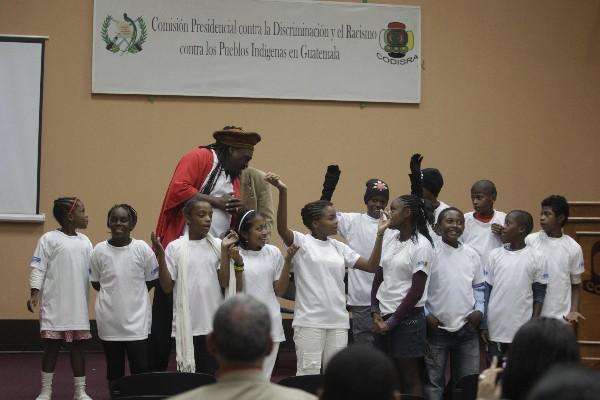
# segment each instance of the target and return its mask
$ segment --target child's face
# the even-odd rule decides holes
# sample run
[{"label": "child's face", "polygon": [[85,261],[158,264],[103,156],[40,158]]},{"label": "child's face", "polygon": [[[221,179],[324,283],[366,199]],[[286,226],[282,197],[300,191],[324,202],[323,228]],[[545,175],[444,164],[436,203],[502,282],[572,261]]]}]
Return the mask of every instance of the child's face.
[{"label": "child's face", "polygon": [[130,237],[131,227],[131,222],[129,214],[124,208],[118,207],[112,211],[109,217],[108,222],[108,226],[111,232],[112,239],[126,239]]},{"label": "child's face", "polygon": [[514,216],[510,212],[505,219],[505,223],[504,228],[501,234],[501,238],[503,243],[512,243],[519,240],[519,239],[523,238],[523,229],[519,226],[515,220]]},{"label": "child's face", "polygon": [[561,215],[557,216],[550,206],[544,206],[540,214],[540,225],[545,232],[549,232],[557,230],[562,228],[562,223],[565,217]]},{"label": "child's face", "polygon": [[259,215],[254,220],[248,232],[245,234],[248,245],[248,248],[255,249],[260,249],[266,245],[268,236],[268,232],[265,219]]},{"label": "child's face", "polygon": [[366,204],[367,208],[367,214],[373,218],[379,218],[381,211],[387,207],[388,201],[387,197],[381,196],[373,196],[368,200]]},{"label": "child's face", "polygon": [[445,242],[450,243],[456,243],[462,234],[464,230],[464,218],[463,214],[455,210],[451,210],[445,212],[438,226],[440,234]]},{"label": "child's face", "polygon": [[410,215],[407,211],[407,207],[403,201],[399,199],[395,199],[390,206],[390,219],[389,228],[398,229]]},{"label": "child's face", "polygon": [[337,222],[338,224],[335,208],[331,206],[327,206],[322,210],[321,215],[319,219],[313,222],[313,231],[323,234],[327,236],[332,236],[337,234]]},{"label": "child's face", "polygon": [[474,210],[480,214],[488,214],[492,212],[493,208],[494,202],[496,198],[495,194],[494,194],[476,189],[471,191],[471,198]]},{"label": "child's face", "polygon": [[84,205],[81,201],[77,201],[77,205],[74,208],[70,215],[71,220],[75,229],[83,229],[87,228],[88,224],[88,217],[86,214]]},{"label": "child's face", "polygon": [[189,215],[185,215],[186,220],[189,225],[189,230],[191,235],[197,235],[203,237],[207,235],[210,229],[212,218],[212,208],[210,204],[206,202],[195,202],[192,206]]}]

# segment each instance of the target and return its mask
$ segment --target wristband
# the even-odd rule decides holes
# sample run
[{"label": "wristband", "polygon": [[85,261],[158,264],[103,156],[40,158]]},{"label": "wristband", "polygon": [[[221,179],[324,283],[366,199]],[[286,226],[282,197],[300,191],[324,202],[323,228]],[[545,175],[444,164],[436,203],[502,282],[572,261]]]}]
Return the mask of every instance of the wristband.
[{"label": "wristband", "polygon": [[243,272],[244,270],[244,265],[243,263],[241,264],[234,264],[234,271],[237,272]]}]

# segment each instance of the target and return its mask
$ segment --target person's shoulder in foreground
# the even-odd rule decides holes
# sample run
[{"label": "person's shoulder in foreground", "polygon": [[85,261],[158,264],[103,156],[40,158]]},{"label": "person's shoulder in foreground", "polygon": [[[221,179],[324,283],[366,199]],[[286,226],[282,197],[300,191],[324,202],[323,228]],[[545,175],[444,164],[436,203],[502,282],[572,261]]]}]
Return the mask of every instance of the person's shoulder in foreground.
[{"label": "person's shoulder in foreground", "polygon": [[174,400],[201,400],[205,399],[210,400],[270,400],[275,399],[298,400],[317,400],[316,396],[298,389],[289,388],[267,381],[260,369],[255,371],[244,371],[230,372],[222,376],[217,383],[209,385],[193,390],[172,398]]}]

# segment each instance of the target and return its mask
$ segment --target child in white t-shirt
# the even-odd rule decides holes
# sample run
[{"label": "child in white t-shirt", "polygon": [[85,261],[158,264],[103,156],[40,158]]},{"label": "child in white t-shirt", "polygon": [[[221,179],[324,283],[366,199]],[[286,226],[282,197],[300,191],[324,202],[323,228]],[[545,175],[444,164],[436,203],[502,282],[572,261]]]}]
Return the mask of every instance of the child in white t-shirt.
[{"label": "child in white t-shirt", "polygon": [[[233,246],[239,238],[232,231],[222,241],[209,234],[212,217],[212,207],[208,202],[197,196],[189,199],[182,210],[188,226],[188,234],[170,242],[164,252],[157,239],[153,241],[159,264],[159,281],[164,293],[173,293],[173,315],[172,334],[176,342],[177,370],[183,372],[200,372],[214,375],[217,368],[216,360],[206,349],[206,336],[211,332],[214,314],[223,301],[222,288],[228,288],[230,276],[229,261],[234,252]],[[237,252],[233,259],[240,264]]]},{"label": "child in white t-shirt", "polygon": [[[337,212],[338,226],[338,232],[346,241],[349,246],[364,258],[370,257],[376,237],[378,222],[382,210],[386,209],[389,199],[389,188],[386,183],[378,179],[371,179],[366,182],[366,188],[364,196],[364,201],[367,209],[365,213],[357,213]],[[353,268],[349,268],[348,273],[348,297],[347,301],[348,307],[352,314],[352,326],[353,338],[355,342],[374,343],[372,316],[370,312],[371,292],[374,274]]]},{"label": "child in white t-shirt", "polygon": [[442,211],[437,220],[437,227],[441,237],[434,249],[433,266],[429,279],[426,302],[428,350],[425,359],[429,379],[425,387],[427,399],[442,399],[445,386],[445,375],[448,359],[451,358],[451,380],[456,383],[464,376],[478,373],[480,360],[478,328],[484,313],[484,305],[485,289],[483,271],[479,254],[469,245],[460,243],[459,239],[464,229],[464,217],[461,210],[451,207]]},{"label": "child in white t-shirt", "polygon": [[507,215],[501,235],[503,241],[507,245],[492,250],[485,265],[485,275],[490,291],[487,313],[487,329],[482,330],[482,338],[488,345],[488,357],[497,356],[499,360],[503,360],[506,355],[515,334],[522,325],[532,318],[538,317],[541,313],[548,281],[548,276],[545,259],[534,247],[525,245],[525,237],[531,232],[533,225],[533,219],[527,211],[513,210]]},{"label": "child in white t-shirt", "polygon": [[[370,261],[376,265],[382,265],[376,271],[373,283],[371,303],[373,320],[375,328],[375,344],[394,361],[398,373],[399,389],[403,393],[424,397],[424,386],[421,378],[423,359],[426,352],[426,326],[424,310],[428,277],[432,268],[433,248],[433,241],[429,233],[428,224],[432,224],[433,219],[423,200],[421,165],[422,157],[419,153],[411,157],[410,166],[411,194],[398,197],[390,204],[390,217],[385,221],[385,214],[380,220],[377,236]],[[385,235],[386,228],[399,233]]]},{"label": "child in white t-shirt", "polygon": [[91,338],[88,313],[89,277],[89,267],[92,245],[88,238],[76,230],[87,228],[88,220],[83,202],[75,197],[63,197],[54,200],[53,215],[60,225],[60,229],[47,232],[39,239],[32,259],[30,280],[31,294],[27,304],[30,311],[39,304],[40,310],[40,324],[41,336],[45,343],[45,347],[42,362],[42,378],[41,391],[36,400],[50,400],[52,395],[52,380],[61,343],[66,342],[71,343],[71,364],[73,372],[75,389],[74,400],[92,400],[85,392],[85,367],[83,341]]},{"label": "child in white t-shirt", "polygon": [[127,355],[130,372],[136,374],[149,371],[148,348],[148,336],[150,325],[150,304],[148,291],[151,286],[150,282],[158,279],[158,264],[155,254],[146,242],[132,238],[130,234],[137,222],[137,213],[129,204],[117,204],[110,209],[107,216],[107,225],[111,232],[111,239],[96,244],[91,257],[90,281],[95,290],[99,291],[95,306],[98,334],[104,349],[107,367],[107,377],[110,391],[114,382],[125,375],[125,355]]},{"label": "child in white t-shirt", "polygon": [[582,250],[580,245],[568,235],[563,234],[562,229],[569,217],[569,206],[565,197],[558,195],[552,195],[542,200],[541,207],[540,224],[542,228],[539,232],[533,233],[526,238],[526,244],[535,248],[545,256],[548,268],[549,280],[545,299],[541,315],[568,321],[570,323],[577,323],[580,319],[585,319],[579,312],[579,298],[581,290],[581,275],[584,271],[584,266]]},{"label": "child in white t-shirt", "polygon": [[471,198],[474,210],[465,214],[465,229],[460,241],[473,247],[481,256],[482,260],[486,260],[491,250],[498,247],[502,246],[502,241],[500,236],[506,215],[505,213],[494,209],[494,203],[497,197],[497,191],[494,183],[488,180],[481,180],[474,183],[471,189]]},{"label": "child in white t-shirt", "polygon": [[265,358],[263,365],[263,371],[266,377],[270,379],[276,360],[280,343],[285,341],[280,305],[277,298],[285,293],[289,285],[292,266],[291,259],[299,248],[293,245],[288,248],[285,259],[278,248],[267,243],[269,234],[265,217],[254,210],[249,210],[243,214],[240,220],[237,232],[239,237],[239,252],[243,265],[243,291],[265,304],[268,308],[271,316],[272,326],[271,337],[274,343],[272,353]]},{"label": "child in white t-shirt", "polygon": [[319,374],[334,354],[347,345],[349,324],[349,317],[346,305],[344,278],[346,268],[357,268],[374,272],[379,264],[366,260],[344,243],[329,238],[337,233],[337,217],[331,201],[321,200],[306,204],[301,211],[303,223],[310,230],[310,234],[305,234],[289,229],[287,223],[287,186],[274,173],[267,173],[265,179],[279,190],[279,203],[277,217],[278,232],[286,246],[298,245],[299,249],[293,258],[296,288],[294,318],[293,322],[297,361],[297,375]]}]

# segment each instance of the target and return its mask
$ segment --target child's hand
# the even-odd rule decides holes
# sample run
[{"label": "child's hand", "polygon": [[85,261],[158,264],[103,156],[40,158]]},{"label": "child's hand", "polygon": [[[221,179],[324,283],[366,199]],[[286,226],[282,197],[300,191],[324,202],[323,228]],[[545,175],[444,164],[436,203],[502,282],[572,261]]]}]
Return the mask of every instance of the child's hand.
[{"label": "child's hand", "polygon": [[499,372],[503,371],[503,369],[497,367],[498,360],[496,356],[494,356],[490,367],[482,372],[479,377],[480,380],[478,385],[477,398],[481,400],[493,400],[500,399],[501,392],[501,388],[499,384],[497,384],[496,379]]},{"label": "child's hand", "polygon": [[238,242],[239,238],[239,237],[235,231],[231,230],[222,240],[221,245],[222,251],[228,251]]},{"label": "child's hand", "polygon": [[376,333],[384,335],[389,329],[385,323],[385,322],[379,313],[374,313],[372,317],[374,325],[374,329]]},{"label": "child's hand", "polygon": [[33,313],[35,308],[38,306],[39,300],[39,290],[37,289],[31,289],[31,292],[30,299],[27,300],[27,309],[31,312]]},{"label": "child's hand", "polygon": [[504,228],[502,225],[495,223],[491,225],[491,230],[493,234],[499,235],[503,232]]},{"label": "child's hand", "polygon": [[378,235],[382,235],[388,227],[390,223],[390,221],[389,216],[387,212],[383,210],[381,210],[379,219],[378,224],[378,228],[377,233]]},{"label": "child's hand", "polygon": [[479,326],[483,315],[480,311],[476,310],[478,311],[474,311],[467,316],[465,317],[464,321],[469,324],[472,328],[476,330]]},{"label": "child's hand", "polygon": [[160,257],[165,255],[164,249],[160,241],[160,237],[159,239],[153,231],[151,234],[151,239],[152,247],[157,257]]},{"label": "child's hand", "polygon": [[575,311],[571,311],[565,316],[563,316],[564,319],[571,324],[578,323],[579,321],[579,319],[585,320],[586,318],[580,313]]},{"label": "child's hand", "polygon": [[292,245],[288,247],[286,253],[285,257],[285,261],[286,261],[290,262],[293,258],[295,254],[296,254],[300,247],[294,244],[292,244]]},{"label": "child's hand", "polygon": [[271,172],[267,172],[265,176],[265,180],[272,185],[279,189],[284,188],[286,188],[286,186],[281,180],[280,176],[276,174]]},{"label": "child's hand", "polygon": [[427,328],[432,331],[436,330],[440,324],[440,322],[434,315],[430,314],[426,316]]},{"label": "child's hand", "polygon": [[487,329],[482,329],[480,332],[480,337],[486,346],[487,345],[488,345],[490,341],[489,332]]},{"label": "child's hand", "polygon": [[421,163],[423,159],[422,155],[417,153],[411,156],[410,163],[410,168],[411,174],[419,175],[420,178],[421,170]]},{"label": "child's hand", "polygon": [[231,259],[233,259],[235,264],[240,265],[244,264],[243,263],[243,259],[239,252],[239,247],[235,245],[232,245],[228,250],[229,255]]}]

